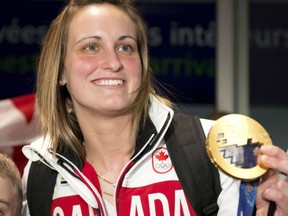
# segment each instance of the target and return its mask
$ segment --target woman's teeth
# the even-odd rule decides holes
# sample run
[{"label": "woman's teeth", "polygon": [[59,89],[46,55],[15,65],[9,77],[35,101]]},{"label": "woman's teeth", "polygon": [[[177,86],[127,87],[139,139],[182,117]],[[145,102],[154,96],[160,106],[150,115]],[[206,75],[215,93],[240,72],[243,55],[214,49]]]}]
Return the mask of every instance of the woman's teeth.
[{"label": "woman's teeth", "polygon": [[117,85],[121,85],[123,84],[123,80],[101,80],[95,83],[98,85],[105,86],[103,85],[110,86]]}]

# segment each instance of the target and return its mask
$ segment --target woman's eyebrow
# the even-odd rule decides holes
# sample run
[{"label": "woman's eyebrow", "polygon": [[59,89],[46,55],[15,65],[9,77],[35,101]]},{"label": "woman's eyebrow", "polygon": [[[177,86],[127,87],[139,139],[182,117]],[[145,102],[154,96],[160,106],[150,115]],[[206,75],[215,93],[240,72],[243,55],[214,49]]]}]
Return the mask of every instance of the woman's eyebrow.
[{"label": "woman's eyebrow", "polygon": [[[77,44],[83,41],[89,39],[94,39],[99,40],[103,39],[99,36],[95,35],[91,36],[90,36],[82,38],[75,43],[76,44]],[[127,38],[129,38],[137,42],[136,38],[130,35],[125,35],[121,36],[117,39],[120,41],[125,40]]]},{"label": "woman's eyebrow", "polygon": [[119,37],[119,41],[123,40],[127,38],[133,39],[135,42],[136,40],[137,39],[132,36],[128,35],[124,35]]},{"label": "woman's eyebrow", "polygon": [[101,40],[101,37],[99,36],[90,36],[82,38],[80,40],[76,41],[75,45],[76,44],[77,44],[81,42],[82,41],[89,39],[94,39]]}]

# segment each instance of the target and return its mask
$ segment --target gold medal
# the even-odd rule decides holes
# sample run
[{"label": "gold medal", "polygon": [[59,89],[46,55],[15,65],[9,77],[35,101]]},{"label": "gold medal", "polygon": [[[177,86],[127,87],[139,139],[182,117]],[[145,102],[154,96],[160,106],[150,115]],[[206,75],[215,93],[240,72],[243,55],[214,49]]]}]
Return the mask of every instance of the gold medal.
[{"label": "gold medal", "polygon": [[269,135],[261,125],[253,119],[243,115],[237,114],[229,114],[218,119],[209,131],[206,141],[206,146],[208,154],[212,162],[221,170],[233,177],[244,180],[253,180],[263,175],[268,170],[264,167],[260,167],[257,163],[257,151],[260,146],[265,145],[272,145],[272,141]]}]

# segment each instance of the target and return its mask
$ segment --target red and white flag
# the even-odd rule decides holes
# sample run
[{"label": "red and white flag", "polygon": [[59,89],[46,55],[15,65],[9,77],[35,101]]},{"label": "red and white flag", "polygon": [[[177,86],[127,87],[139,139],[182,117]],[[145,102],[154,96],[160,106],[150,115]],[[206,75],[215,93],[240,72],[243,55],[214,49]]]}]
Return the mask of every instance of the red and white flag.
[{"label": "red and white flag", "polygon": [[[9,99],[0,100],[0,151],[12,156],[16,163],[18,160],[22,161],[21,151],[21,147],[26,144],[29,144],[40,136],[41,130],[37,110],[35,104],[35,94],[29,94]],[[22,166],[18,164],[17,165]]]}]

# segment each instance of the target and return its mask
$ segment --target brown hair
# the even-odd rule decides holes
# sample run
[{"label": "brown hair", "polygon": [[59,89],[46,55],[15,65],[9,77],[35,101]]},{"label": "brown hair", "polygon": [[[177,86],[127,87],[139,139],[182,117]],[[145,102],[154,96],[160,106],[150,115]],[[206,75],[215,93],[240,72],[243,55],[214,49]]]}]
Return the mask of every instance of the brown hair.
[{"label": "brown hair", "polygon": [[[59,83],[64,67],[64,61],[66,54],[66,43],[68,35],[69,24],[77,11],[82,7],[93,4],[110,4],[119,8],[125,12],[135,24],[137,35],[137,43],[142,66],[142,76],[141,85],[137,96],[132,108],[132,117],[135,131],[137,131],[140,120],[142,116],[146,117],[149,105],[149,99],[152,94],[169,104],[168,100],[156,95],[155,90],[154,83],[148,60],[148,54],[147,37],[143,20],[135,8],[132,4],[131,0],[71,0],[62,10],[51,25],[44,40],[38,66],[36,99],[40,112],[40,116],[43,132],[46,137],[48,133],[51,139],[54,152],[68,145],[72,149],[84,160],[86,154],[83,145],[83,136],[74,113],[68,114],[67,107],[73,107],[71,99],[66,87],[60,86]],[[60,145],[64,143],[67,145]]]},{"label": "brown hair", "polygon": [[19,216],[21,215],[22,205],[23,196],[22,189],[22,185],[20,173],[17,167],[11,158],[10,159],[7,155],[0,153],[0,176],[5,179],[8,179],[11,183],[15,190],[16,194],[15,193],[17,205],[15,211],[17,216]]}]

